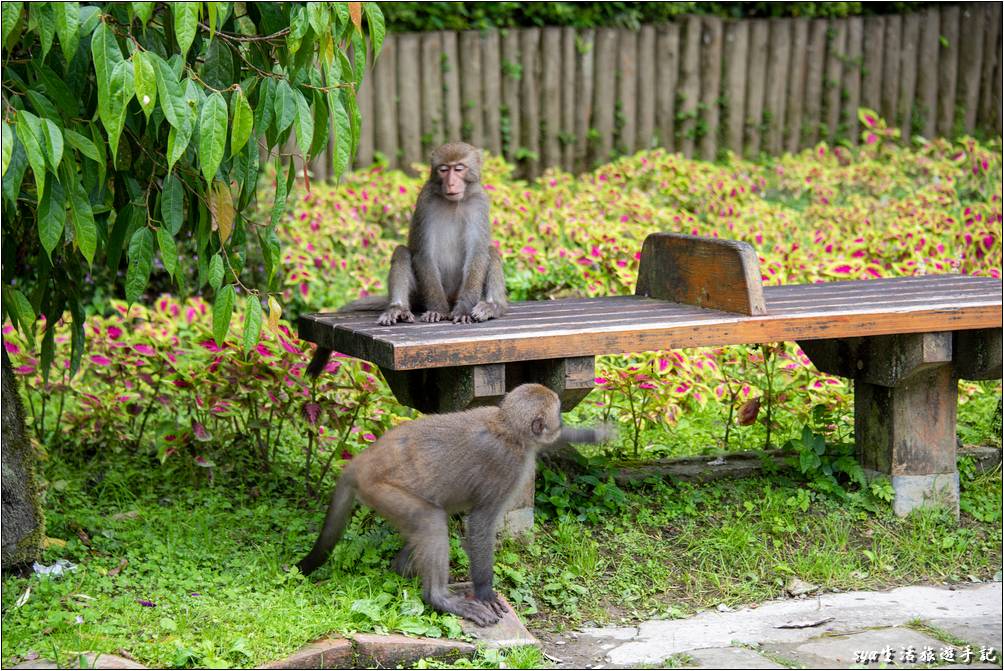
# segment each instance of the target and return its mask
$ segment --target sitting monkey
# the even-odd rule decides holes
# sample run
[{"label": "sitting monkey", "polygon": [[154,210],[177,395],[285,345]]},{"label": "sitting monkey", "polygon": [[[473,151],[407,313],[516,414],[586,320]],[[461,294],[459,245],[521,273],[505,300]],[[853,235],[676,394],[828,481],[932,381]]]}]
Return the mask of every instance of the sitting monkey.
[{"label": "sitting monkey", "polygon": [[[483,627],[497,622],[507,610],[493,589],[494,548],[498,519],[534,471],[534,462],[538,449],[560,443],[599,443],[613,437],[608,427],[574,429],[562,426],[558,395],[539,384],[524,384],[509,392],[498,407],[482,407],[461,412],[423,417],[397,426],[349,462],[343,470],[332,495],[322,530],[310,553],[297,564],[302,573],[309,574],[325,561],[349,520],[356,498],[386,518],[403,536],[406,544],[395,559],[393,568],[404,575],[420,575],[423,598],[431,607],[466,618]],[[448,516],[455,513],[468,513],[466,545],[474,589],[473,600],[448,593],[449,559]]]},{"label": "sitting monkey", "polygon": [[[393,253],[388,278],[388,295],[363,298],[344,306],[339,312],[381,310],[377,322],[382,325],[415,321],[414,310],[421,321],[434,322],[449,319],[456,323],[479,322],[503,316],[507,303],[501,257],[492,243],[488,199],[481,186],[481,156],[479,150],[465,143],[450,143],[440,147],[432,153],[430,174],[417,200],[409,229],[408,244],[398,246]],[[329,349],[318,348],[306,372],[315,378],[323,369],[331,353]]]}]

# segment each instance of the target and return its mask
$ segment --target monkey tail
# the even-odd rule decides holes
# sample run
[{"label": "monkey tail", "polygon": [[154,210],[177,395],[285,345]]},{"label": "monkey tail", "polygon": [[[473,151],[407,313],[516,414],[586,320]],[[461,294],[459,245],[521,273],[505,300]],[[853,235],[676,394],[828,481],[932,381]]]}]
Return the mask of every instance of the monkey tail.
[{"label": "monkey tail", "polygon": [[352,473],[351,469],[346,469],[339,479],[332,494],[323,526],[319,536],[310,552],[297,565],[301,573],[307,576],[325,562],[335,544],[341,538],[354,507],[356,488],[355,478]]},{"label": "monkey tail", "polygon": [[306,370],[306,374],[312,378],[316,378],[324,369],[333,351],[330,348],[318,347],[315,352],[313,357]]},{"label": "monkey tail", "polygon": [[[380,311],[386,309],[389,303],[389,298],[385,296],[367,296],[351,302],[338,309],[339,313],[370,311]],[[317,378],[325,367],[332,353],[330,348],[318,347],[306,370],[307,375],[311,378]]]},{"label": "monkey tail", "polygon": [[355,300],[345,305],[338,309],[339,313],[350,312],[375,311],[381,311],[387,308],[389,304],[389,298],[386,296],[367,296]]}]

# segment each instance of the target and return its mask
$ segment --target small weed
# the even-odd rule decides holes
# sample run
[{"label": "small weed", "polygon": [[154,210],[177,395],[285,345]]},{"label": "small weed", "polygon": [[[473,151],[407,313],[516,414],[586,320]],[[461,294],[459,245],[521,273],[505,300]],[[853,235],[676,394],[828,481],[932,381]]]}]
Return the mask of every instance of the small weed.
[{"label": "small weed", "polygon": [[962,648],[966,646],[972,646],[969,642],[956,636],[945,630],[919,619],[913,619],[905,623],[907,627],[936,639],[948,645],[958,648]]}]

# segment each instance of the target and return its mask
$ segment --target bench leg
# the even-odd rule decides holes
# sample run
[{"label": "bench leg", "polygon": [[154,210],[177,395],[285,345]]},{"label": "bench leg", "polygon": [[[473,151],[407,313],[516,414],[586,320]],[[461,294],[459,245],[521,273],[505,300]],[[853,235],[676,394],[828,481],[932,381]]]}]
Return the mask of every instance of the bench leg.
[{"label": "bench leg", "polygon": [[955,512],[958,518],[959,482],[956,466],[956,410],[958,386],[949,366],[943,366],[920,373],[894,387],[881,386],[859,380],[855,380],[855,432],[860,462],[867,471],[889,475],[895,494],[893,505],[895,514],[902,516],[927,503],[942,504]]},{"label": "bench leg", "polygon": [[890,476],[895,493],[893,510],[902,517],[925,503],[944,504],[958,515],[959,485],[956,464],[956,428],[958,385],[953,363],[953,333],[943,332],[810,341],[800,341],[800,346],[820,371],[854,380],[855,400],[855,435],[859,460],[864,470]]}]

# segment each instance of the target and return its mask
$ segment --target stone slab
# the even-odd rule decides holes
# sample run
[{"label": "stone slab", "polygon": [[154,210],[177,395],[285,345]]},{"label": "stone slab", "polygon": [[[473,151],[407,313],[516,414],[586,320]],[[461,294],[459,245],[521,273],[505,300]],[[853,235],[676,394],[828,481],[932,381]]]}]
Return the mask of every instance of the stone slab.
[{"label": "stone slab", "polygon": [[[658,664],[675,654],[703,648],[728,647],[741,644],[800,643],[826,633],[841,633],[869,628],[900,626],[914,619],[928,620],[936,618],[1001,621],[1002,605],[1001,583],[986,583],[953,589],[925,586],[904,587],[887,592],[855,592],[821,595],[817,598],[777,601],[764,604],[755,609],[747,608],[725,613],[710,611],[682,620],[647,621],[641,624],[635,637],[619,644],[607,653],[608,662],[618,665]],[[834,619],[818,627],[803,629],[778,629],[779,625],[789,622],[834,617]]]},{"label": "stone slab", "polygon": [[472,656],[476,650],[475,646],[469,643],[445,639],[437,639],[410,637],[394,634],[390,635],[364,634],[360,633],[352,636],[355,646],[357,668],[370,668],[374,667],[391,668],[401,665],[411,664],[422,658],[433,658],[450,661],[463,657]]},{"label": "stone slab", "polygon": [[[478,626],[464,619],[460,619],[461,626],[465,634],[473,637],[486,646],[492,648],[504,648],[524,646],[540,646],[540,641],[531,634],[516,614],[510,603],[500,594],[499,596],[508,608],[508,612],[500,621],[493,625],[485,627]],[[461,595],[473,590],[473,586],[470,582],[450,584],[449,589],[452,594]]]},{"label": "stone slab", "polygon": [[[917,662],[908,662],[901,657],[910,647],[918,659],[924,648],[929,648],[936,654],[945,644],[922,633],[903,627],[894,627],[864,631],[842,635],[821,636],[800,644],[764,646],[766,650],[811,668],[846,668],[863,663],[857,653],[864,653],[865,659],[873,652],[878,660],[868,665],[887,664],[893,666],[917,666]],[[881,656],[886,649],[891,652],[891,662],[886,662]]]},{"label": "stone slab", "polygon": [[695,666],[699,668],[732,669],[781,669],[786,667],[778,664],[750,649],[732,646],[725,648],[710,648],[690,651],[686,654],[693,658]]},{"label": "stone slab", "polygon": [[981,646],[993,647],[1000,657],[1004,648],[1004,627],[1002,627],[1002,619],[998,618],[994,621],[981,618],[962,617],[964,618],[940,618],[925,620],[926,623],[936,628],[943,630],[956,637],[967,642],[977,649]]},{"label": "stone slab", "polygon": [[353,666],[354,651],[352,642],[343,638],[322,638],[307,645],[286,658],[272,662],[261,668],[270,669],[333,669],[348,668]]},{"label": "stone slab", "polygon": [[[75,655],[68,660],[69,666],[63,668],[110,669],[145,669],[148,668],[139,663],[121,656],[105,653],[100,654],[86,653],[82,656],[86,659],[84,664],[80,664],[79,656]],[[24,662],[13,667],[13,669],[54,669],[61,668],[54,662],[44,659],[37,659]]]}]

